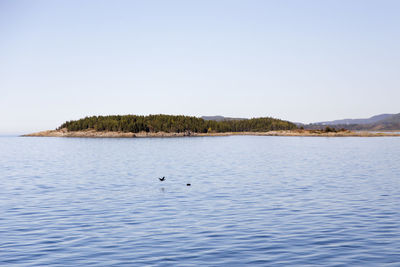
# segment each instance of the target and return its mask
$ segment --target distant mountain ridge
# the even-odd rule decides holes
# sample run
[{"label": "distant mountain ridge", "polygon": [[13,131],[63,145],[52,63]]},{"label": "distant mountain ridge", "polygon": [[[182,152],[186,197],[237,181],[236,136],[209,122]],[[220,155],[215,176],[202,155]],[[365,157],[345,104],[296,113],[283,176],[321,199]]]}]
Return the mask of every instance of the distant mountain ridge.
[{"label": "distant mountain ridge", "polygon": [[372,124],[368,124],[372,127],[372,130],[400,130],[400,112],[399,114],[395,114],[385,119]]},{"label": "distant mountain ridge", "polygon": [[396,114],[382,114],[378,115],[365,119],[347,119],[331,121],[315,123],[310,124],[305,126],[305,127],[310,129],[314,128],[322,128],[328,126],[336,128],[345,128],[351,130],[360,130],[381,131],[385,131],[400,130],[400,113]]},{"label": "distant mountain ridge", "polygon": [[336,125],[341,124],[339,125],[348,124],[370,124],[378,122],[389,118],[396,114],[378,114],[380,115],[376,115],[369,118],[355,119],[344,119],[331,121],[319,122],[313,124],[330,125]]}]

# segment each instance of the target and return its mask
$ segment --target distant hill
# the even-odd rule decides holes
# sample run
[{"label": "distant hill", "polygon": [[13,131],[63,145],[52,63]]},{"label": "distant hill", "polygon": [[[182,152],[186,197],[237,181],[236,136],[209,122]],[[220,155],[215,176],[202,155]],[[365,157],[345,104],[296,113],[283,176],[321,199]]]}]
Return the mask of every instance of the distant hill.
[{"label": "distant hill", "polygon": [[371,130],[400,130],[400,112],[399,114],[395,114],[389,117],[379,121],[375,123],[370,124],[366,125],[369,126]]},{"label": "distant hill", "polygon": [[396,130],[400,130],[400,113],[398,114],[385,114],[377,115],[367,119],[352,119],[338,120],[326,122],[322,122],[310,124],[305,126],[306,129],[318,129],[323,128],[327,126],[336,128],[338,129],[343,128],[351,130],[366,130],[375,131]]},{"label": "distant hill", "polygon": [[379,114],[381,115],[376,115],[369,118],[357,119],[344,119],[331,121],[319,122],[318,122],[314,124],[327,125],[338,125],[361,124],[370,124],[378,122],[389,118],[396,114]]},{"label": "distant hill", "polygon": [[218,115],[214,116],[202,116],[201,118],[207,121],[226,121],[243,120],[247,120],[247,118],[238,118],[226,117]]}]

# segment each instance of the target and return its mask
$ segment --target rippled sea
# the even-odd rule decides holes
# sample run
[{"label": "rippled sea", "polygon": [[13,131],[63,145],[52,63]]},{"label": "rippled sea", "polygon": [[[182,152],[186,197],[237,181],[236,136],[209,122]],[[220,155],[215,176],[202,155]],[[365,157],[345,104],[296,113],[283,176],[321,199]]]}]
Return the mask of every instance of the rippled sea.
[{"label": "rippled sea", "polygon": [[[0,137],[0,265],[9,266],[279,266],[400,266],[400,138],[392,137],[360,138],[265,137],[250,136],[131,139],[113,139],[14,137]],[[162,176],[167,177],[163,183],[157,179]]]}]

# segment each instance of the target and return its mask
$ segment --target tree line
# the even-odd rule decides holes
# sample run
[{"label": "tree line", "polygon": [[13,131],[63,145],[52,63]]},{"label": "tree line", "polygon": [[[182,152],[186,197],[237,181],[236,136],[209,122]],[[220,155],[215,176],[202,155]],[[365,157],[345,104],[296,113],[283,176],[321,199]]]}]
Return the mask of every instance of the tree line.
[{"label": "tree line", "polygon": [[288,121],[266,117],[241,120],[221,121],[207,121],[201,118],[191,116],[175,115],[166,115],[160,114],[156,115],[141,116],[137,115],[123,115],[95,116],[87,117],[77,120],[68,121],[62,124],[58,129],[66,128],[70,131],[92,130],[101,131],[114,131],[138,133],[143,131],[148,132],[172,132],[176,133],[183,132],[207,133],[218,132],[261,132],[275,130],[286,130],[297,129],[296,125]]}]

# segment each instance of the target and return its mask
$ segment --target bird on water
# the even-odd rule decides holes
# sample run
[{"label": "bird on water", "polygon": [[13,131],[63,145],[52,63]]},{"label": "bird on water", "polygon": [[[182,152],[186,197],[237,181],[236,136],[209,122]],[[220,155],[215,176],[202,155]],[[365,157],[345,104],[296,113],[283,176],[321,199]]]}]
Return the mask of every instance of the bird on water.
[{"label": "bird on water", "polygon": [[191,184],[189,183],[187,183],[187,186],[191,186]]},{"label": "bird on water", "polygon": [[165,176],[161,177],[163,178],[159,178],[160,181],[164,181],[165,180]]}]

